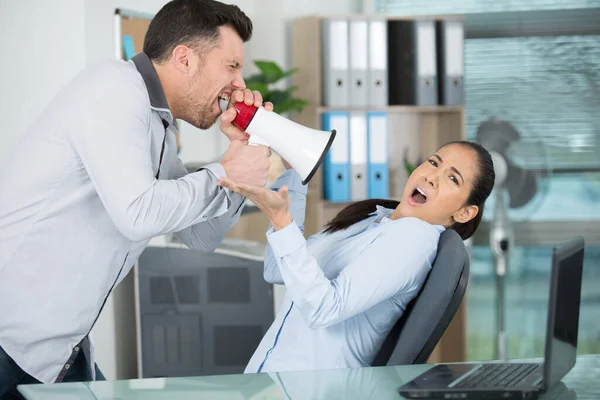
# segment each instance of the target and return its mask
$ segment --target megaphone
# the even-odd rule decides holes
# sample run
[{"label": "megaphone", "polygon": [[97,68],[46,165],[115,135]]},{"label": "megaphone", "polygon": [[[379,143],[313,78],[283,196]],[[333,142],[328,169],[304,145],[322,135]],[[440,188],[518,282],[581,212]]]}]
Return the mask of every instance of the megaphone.
[{"label": "megaphone", "polygon": [[[284,159],[298,172],[302,179],[302,184],[306,185],[314,175],[323,161],[336,136],[336,130],[324,131],[309,128],[294,122],[274,112],[267,111],[263,106],[257,107],[240,102],[234,105],[238,113],[232,124],[250,135],[249,140],[249,145],[261,145],[268,146]],[[220,99],[221,110],[225,110],[227,106],[227,101]]]}]

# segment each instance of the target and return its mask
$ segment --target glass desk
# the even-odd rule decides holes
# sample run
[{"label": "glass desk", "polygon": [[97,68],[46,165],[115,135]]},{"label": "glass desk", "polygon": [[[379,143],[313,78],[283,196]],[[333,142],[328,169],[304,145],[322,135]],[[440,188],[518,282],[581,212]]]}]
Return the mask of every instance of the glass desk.
[{"label": "glass desk", "polygon": [[[229,375],[177,378],[160,378],[133,380],[19,386],[19,390],[28,400],[128,400],[132,399],[155,400],[161,399],[176,400],[199,400],[203,399],[220,400],[287,400],[308,399],[321,400],[344,399],[398,400],[403,398],[397,393],[397,388],[414,377],[432,367],[432,365],[397,366],[335,370]],[[600,400],[600,355],[578,356],[576,365],[562,382],[544,395],[542,400],[559,399]]]}]

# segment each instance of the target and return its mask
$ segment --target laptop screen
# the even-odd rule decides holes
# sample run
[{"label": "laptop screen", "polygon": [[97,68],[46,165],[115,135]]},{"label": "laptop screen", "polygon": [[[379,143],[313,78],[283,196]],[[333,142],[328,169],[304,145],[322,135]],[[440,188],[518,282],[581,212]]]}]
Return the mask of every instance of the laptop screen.
[{"label": "laptop screen", "polygon": [[559,381],[566,375],[575,364],[577,349],[578,330],[584,251],[584,239],[577,238],[553,249],[553,265],[550,286],[550,295],[544,369],[544,383],[546,388],[550,387]]}]

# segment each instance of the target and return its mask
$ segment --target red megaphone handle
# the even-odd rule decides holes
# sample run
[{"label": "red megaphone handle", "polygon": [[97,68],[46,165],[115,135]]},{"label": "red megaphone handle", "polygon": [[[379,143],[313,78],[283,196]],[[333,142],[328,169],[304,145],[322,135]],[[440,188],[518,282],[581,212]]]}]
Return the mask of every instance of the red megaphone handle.
[{"label": "red megaphone handle", "polygon": [[246,131],[256,112],[258,108],[252,105],[248,105],[243,102],[235,103],[235,107],[237,111],[237,115],[232,123],[234,125],[243,131]]}]

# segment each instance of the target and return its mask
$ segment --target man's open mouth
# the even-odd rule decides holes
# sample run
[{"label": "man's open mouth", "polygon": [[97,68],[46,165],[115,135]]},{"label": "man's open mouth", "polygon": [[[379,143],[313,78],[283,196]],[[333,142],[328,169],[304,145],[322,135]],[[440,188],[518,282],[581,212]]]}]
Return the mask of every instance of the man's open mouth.
[{"label": "man's open mouth", "polygon": [[217,104],[223,113],[228,108],[230,97],[229,93],[222,92],[218,95],[217,100]]}]

